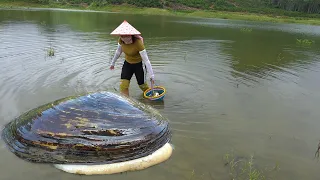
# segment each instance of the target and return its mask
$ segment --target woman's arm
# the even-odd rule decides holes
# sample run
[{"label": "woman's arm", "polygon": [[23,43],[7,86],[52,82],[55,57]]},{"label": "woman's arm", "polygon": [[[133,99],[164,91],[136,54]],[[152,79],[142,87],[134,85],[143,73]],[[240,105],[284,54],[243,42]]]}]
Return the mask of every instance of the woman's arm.
[{"label": "woman's arm", "polygon": [[139,51],[139,52],[145,65],[146,65],[148,73],[149,73],[150,77],[151,80],[154,81],[154,75],[152,67],[148,57],[146,49],[145,49],[141,51]]},{"label": "woman's arm", "polygon": [[118,45],[117,50],[116,50],[113,58],[111,62],[111,64],[112,70],[114,66],[116,61],[120,56],[122,52],[122,49],[120,44],[118,42]]}]

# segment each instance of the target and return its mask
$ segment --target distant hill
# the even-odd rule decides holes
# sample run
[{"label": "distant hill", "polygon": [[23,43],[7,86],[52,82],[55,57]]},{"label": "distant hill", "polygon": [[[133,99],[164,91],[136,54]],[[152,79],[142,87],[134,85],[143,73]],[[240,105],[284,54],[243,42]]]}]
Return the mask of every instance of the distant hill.
[{"label": "distant hill", "polygon": [[[34,2],[44,4],[52,2],[58,2],[64,4],[72,4],[93,5],[97,6],[116,5],[120,5],[124,4],[133,5],[139,7],[149,7],[162,8],[183,11],[190,11],[199,9],[204,10],[212,10],[246,12],[267,14],[280,15],[293,16],[316,17],[320,17],[320,0],[19,0],[26,2]],[[18,0],[11,0],[16,1]]]}]

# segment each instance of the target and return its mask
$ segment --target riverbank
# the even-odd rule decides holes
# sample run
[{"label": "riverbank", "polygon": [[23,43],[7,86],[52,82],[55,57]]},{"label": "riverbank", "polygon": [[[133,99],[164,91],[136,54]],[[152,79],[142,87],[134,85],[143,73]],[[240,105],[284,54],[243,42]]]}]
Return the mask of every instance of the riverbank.
[{"label": "riverbank", "polygon": [[303,24],[316,25],[320,25],[320,18],[293,17],[283,16],[278,16],[270,14],[263,14],[240,12],[216,11],[194,10],[177,11],[175,10],[155,8],[142,8],[126,5],[117,5],[99,6],[82,4],[78,5],[63,5],[56,3],[45,4],[41,4],[21,2],[0,2],[0,8],[5,9],[17,9],[40,8],[53,8],[77,10],[86,10],[95,11],[114,12],[135,14],[158,15],[178,16],[189,17],[212,18],[230,19],[239,20],[258,21],[267,22],[290,23]]}]

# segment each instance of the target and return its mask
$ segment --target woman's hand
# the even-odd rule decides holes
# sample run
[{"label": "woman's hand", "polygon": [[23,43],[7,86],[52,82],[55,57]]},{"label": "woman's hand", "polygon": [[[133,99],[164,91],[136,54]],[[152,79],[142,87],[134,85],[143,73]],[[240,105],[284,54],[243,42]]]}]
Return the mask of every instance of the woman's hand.
[{"label": "woman's hand", "polygon": [[151,84],[153,87],[155,83],[153,78],[150,78]]},{"label": "woman's hand", "polygon": [[110,67],[110,70],[113,70],[114,68],[114,66],[112,64]]}]

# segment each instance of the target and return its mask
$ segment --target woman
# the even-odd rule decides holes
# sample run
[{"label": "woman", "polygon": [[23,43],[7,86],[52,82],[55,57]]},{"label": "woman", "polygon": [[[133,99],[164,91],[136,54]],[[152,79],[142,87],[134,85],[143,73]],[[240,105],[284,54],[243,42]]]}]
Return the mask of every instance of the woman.
[{"label": "woman", "polygon": [[118,46],[114,56],[111,63],[110,69],[113,70],[116,61],[120,56],[123,51],[125,54],[125,59],[124,63],[122,67],[120,88],[120,92],[128,96],[129,96],[129,86],[131,78],[135,74],[137,82],[141,90],[144,91],[148,89],[148,85],[145,80],[145,74],[143,67],[144,63],[149,74],[152,85],[154,84],[154,76],[151,64],[148,57],[146,50],[143,43],[143,38],[139,35],[142,34],[138,31],[126,21],[125,21],[115,29],[110,35],[116,35],[121,37],[118,40]]}]

